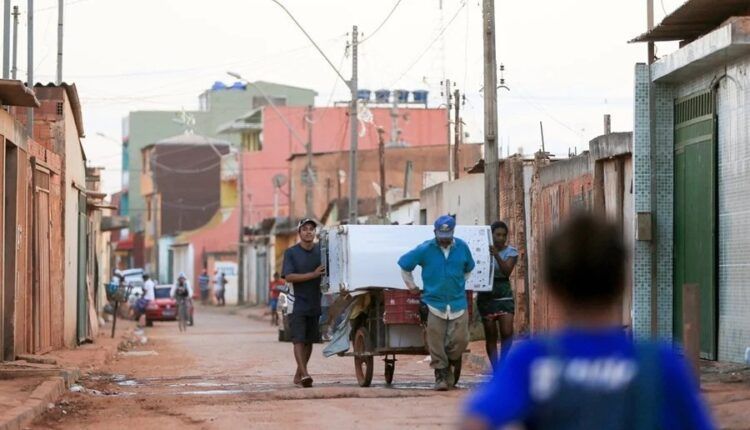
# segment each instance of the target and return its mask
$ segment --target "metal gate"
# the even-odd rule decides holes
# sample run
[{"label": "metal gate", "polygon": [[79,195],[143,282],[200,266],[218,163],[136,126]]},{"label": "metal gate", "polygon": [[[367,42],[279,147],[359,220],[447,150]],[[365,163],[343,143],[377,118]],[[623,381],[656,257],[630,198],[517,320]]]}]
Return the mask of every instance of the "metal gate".
[{"label": "metal gate", "polygon": [[51,320],[52,309],[51,304],[50,265],[50,171],[40,166],[36,166],[34,173],[34,245],[33,258],[34,268],[33,272],[34,276],[33,291],[34,353],[40,353],[48,352],[52,349]]},{"label": "metal gate", "polygon": [[673,326],[675,338],[681,341],[683,334],[682,307],[683,301],[683,285],[688,284],[697,284],[700,292],[700,354],[702,358],[716,359],[717,343],[717,279],[716,235],[716,129],[714,92],[706,91],[675,101],[674,168],[674,265]]}]

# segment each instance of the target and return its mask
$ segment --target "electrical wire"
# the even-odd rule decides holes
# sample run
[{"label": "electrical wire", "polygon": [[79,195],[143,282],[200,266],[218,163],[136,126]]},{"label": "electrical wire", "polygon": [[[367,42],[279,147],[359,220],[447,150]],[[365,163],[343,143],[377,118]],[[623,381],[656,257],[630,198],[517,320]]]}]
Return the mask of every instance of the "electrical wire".
[{"label": "electrical wire", "polygon": [[400,4],[401,4],[402,0],[397,0],[395,4],[391,10],[385,18],[377,28],[368,36],[364,38],[360,41],[358,43],[359,46],[371,38],[386,24]]},{"label": "electrical wire", "polygon": [[393,87],[416,65],[440,38],[455,20],[466,5],[466,0],[464,0],[461,5],[456,12],[445,26],[439,31],[437,35],[416,58],[406,69],[389,87]]}]

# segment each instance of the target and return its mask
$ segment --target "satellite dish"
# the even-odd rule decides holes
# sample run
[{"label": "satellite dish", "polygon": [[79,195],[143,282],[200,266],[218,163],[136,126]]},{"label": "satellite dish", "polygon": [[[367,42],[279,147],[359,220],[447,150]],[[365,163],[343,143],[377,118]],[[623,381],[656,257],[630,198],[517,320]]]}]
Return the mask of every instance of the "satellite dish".
[{"label": "satellite dish", "polygon": [[287,182],[287,176],[283,174],[279,173],[281,174],[276,174],[272,179],[273,186],[276,188],[280,188],[284,186]]}]

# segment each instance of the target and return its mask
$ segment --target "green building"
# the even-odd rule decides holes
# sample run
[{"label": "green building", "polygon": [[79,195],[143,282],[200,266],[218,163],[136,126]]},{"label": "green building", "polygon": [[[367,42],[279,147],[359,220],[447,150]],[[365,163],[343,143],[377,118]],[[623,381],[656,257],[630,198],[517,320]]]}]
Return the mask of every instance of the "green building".
[{"label": "green building", "polygon": [[239,145],[239,135],[232,136],[218,135],[218,128],[255,108],[268,104],[265,94],[278,106],[312,106],[317,92],[308,89],[261,81],[257,81],[250,85],[238,82],[228,86],[218,81],[211,88],[199,96],[199,111],[172,110],[158,111],[132,111],[123,121],[123,190],[121,204],[121,215],[128,215],[130,220],[130,232],[141,232],[144,227],[142,221],[146,205],[141,193],[140,174],[142,170],[142,156],[141,151],[144,147],[157,141],[178,135],[190,130],[196,134],[203,136],[228,140],[235,145]]}]

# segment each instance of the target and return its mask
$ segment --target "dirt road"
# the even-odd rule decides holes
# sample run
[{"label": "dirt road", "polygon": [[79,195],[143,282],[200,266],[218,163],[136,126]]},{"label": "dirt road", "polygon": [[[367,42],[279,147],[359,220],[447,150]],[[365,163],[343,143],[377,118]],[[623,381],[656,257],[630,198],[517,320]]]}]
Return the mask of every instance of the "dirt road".
[{"label": "dirt road", "polygon": [[455,428],[463,398],[480,378],[467,369],[462,377],[461,389],[445,393],[432,392],[433,373],[423,356],[399,356],[393,387],[387,387],[383,380],[383,363],[376,359],[375,377],[371,388],[357,387],[352,358],[322,358],[321,345],[316,345],[310,367],[316,385],[311,389],[296,388],[291,381],[295,367],[290,344],[277,342],[277,331],[266,323],[213,308],[197,308],[196,325],[183,334],[179,333],[176,323],[157,323],[146,331],[147,343],[120,357],[101,371],[83,378],[81,391],[69,393],[31,428],[78,429],[189,428],[206,429],[255,428],[259,429],[312,428],[338,429]]}]

